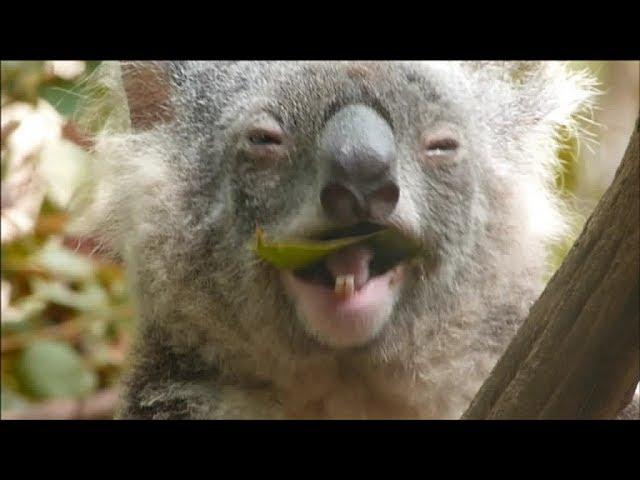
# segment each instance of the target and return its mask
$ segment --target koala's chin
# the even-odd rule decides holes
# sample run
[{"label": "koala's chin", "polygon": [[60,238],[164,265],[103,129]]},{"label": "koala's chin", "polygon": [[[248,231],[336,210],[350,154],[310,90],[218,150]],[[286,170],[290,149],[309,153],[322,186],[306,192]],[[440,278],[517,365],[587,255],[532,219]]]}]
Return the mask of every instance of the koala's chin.
[{"label": "koala's chin", "polygon": [[349,292],[340,292],[326,285],[305,281],[289,271],[280,271],[281,279],[287,293],[295,305],[300,320],[307,333],[325,346],[342,349],[363,346],[375,338],[390,319],[398,298],[404,279],[405,265],[400,264],[380,275],[361,279],[354,285],[345,287]]}]

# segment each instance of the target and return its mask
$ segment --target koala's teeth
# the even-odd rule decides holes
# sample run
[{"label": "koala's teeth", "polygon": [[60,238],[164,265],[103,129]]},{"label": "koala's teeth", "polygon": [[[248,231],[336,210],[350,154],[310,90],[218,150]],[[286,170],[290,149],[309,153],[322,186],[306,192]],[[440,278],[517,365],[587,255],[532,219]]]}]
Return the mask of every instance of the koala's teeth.
[{"label": "koala's teeth", "polygon": [[336,276],[335,282],[335,286],[334,290],[337,295],[344,298],[350,298],[355,292],[355,278],[353,274],[349,274],[345,275],[340,275]]}]

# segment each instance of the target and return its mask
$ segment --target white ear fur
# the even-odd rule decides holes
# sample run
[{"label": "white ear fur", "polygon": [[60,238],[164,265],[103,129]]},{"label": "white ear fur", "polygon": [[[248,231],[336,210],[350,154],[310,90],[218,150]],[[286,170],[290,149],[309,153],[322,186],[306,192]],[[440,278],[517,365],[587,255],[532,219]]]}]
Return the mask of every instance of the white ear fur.
[{"label": "white ear fur", "polygon": [[467,87],[478,102],[472,114],[477,122],[485,124],[493,148],[490,161],[495,175],[500,176],[518,192],[519,214],[529,221],[523,223],[525,237],[534,242],[550,243],[566,235],[571,214],[566,204],[559,199],[554,182],[561,165],[558,150],[567,135],[580,140],[588,133],[586,129],[597,90],[594,78],[564,62],[512,62],[462,62],[458,64],[464,73]]},{"label": "white ear fur", "polygon": [[[154,127],[162,128],[162,124],[170,119],[168,72],[166,62],[103,62],[85,85],[85,100],[78,123],[86,132],[94,134],[91,164],[91,176],[74,196],[71,208],[73,215],[69,230],[77,234],[86,235],[99,232],[105,251],[123,252],[125,235],[132,232],[134,225],[144,225],[143,210],[153,204],[153,198],[161,189],[157,186],[168,183],[169,174],[166,170],[165,156],[170,146],[162,145],[163,138],[150,138],[146,131]],[[158,197],[155,203],[162,202]]]}]

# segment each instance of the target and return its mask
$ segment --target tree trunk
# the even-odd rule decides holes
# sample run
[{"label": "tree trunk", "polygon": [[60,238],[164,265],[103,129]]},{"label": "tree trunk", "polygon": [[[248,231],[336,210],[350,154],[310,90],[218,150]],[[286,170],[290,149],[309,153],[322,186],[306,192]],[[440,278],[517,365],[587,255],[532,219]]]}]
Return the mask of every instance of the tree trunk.
[{"label": "tree trunk", "polygon": [[628,401],[640,378],[640,279],[640,168],[638,131],[640,126],[637,120],[630,143],[612,184],[603,196],[565,260],[531,310],[528,317],[463,416],[464,419],[600,419],[614,418]]}]

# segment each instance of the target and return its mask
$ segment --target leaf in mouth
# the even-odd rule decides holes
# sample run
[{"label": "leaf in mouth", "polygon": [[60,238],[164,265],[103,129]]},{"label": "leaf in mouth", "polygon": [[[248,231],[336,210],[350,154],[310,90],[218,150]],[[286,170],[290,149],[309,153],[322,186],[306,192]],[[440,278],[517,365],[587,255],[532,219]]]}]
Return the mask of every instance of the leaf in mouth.
[{"label": "leaf in mouth", "polygon": [[304,239],[273,241],[267,240],[262,229],[259,226],[256,230],[256,238],[255,251],[258,256],[275,267],[283,269],[294,270],[309,266],[336,252],[349,246],[361,243],[368,243],[377,251],[393,251],[395,256],[399,259],[411,257],[420,252],[417,244],[388,229],[380,230],[372,233],[327,240],[320,240]]}]

